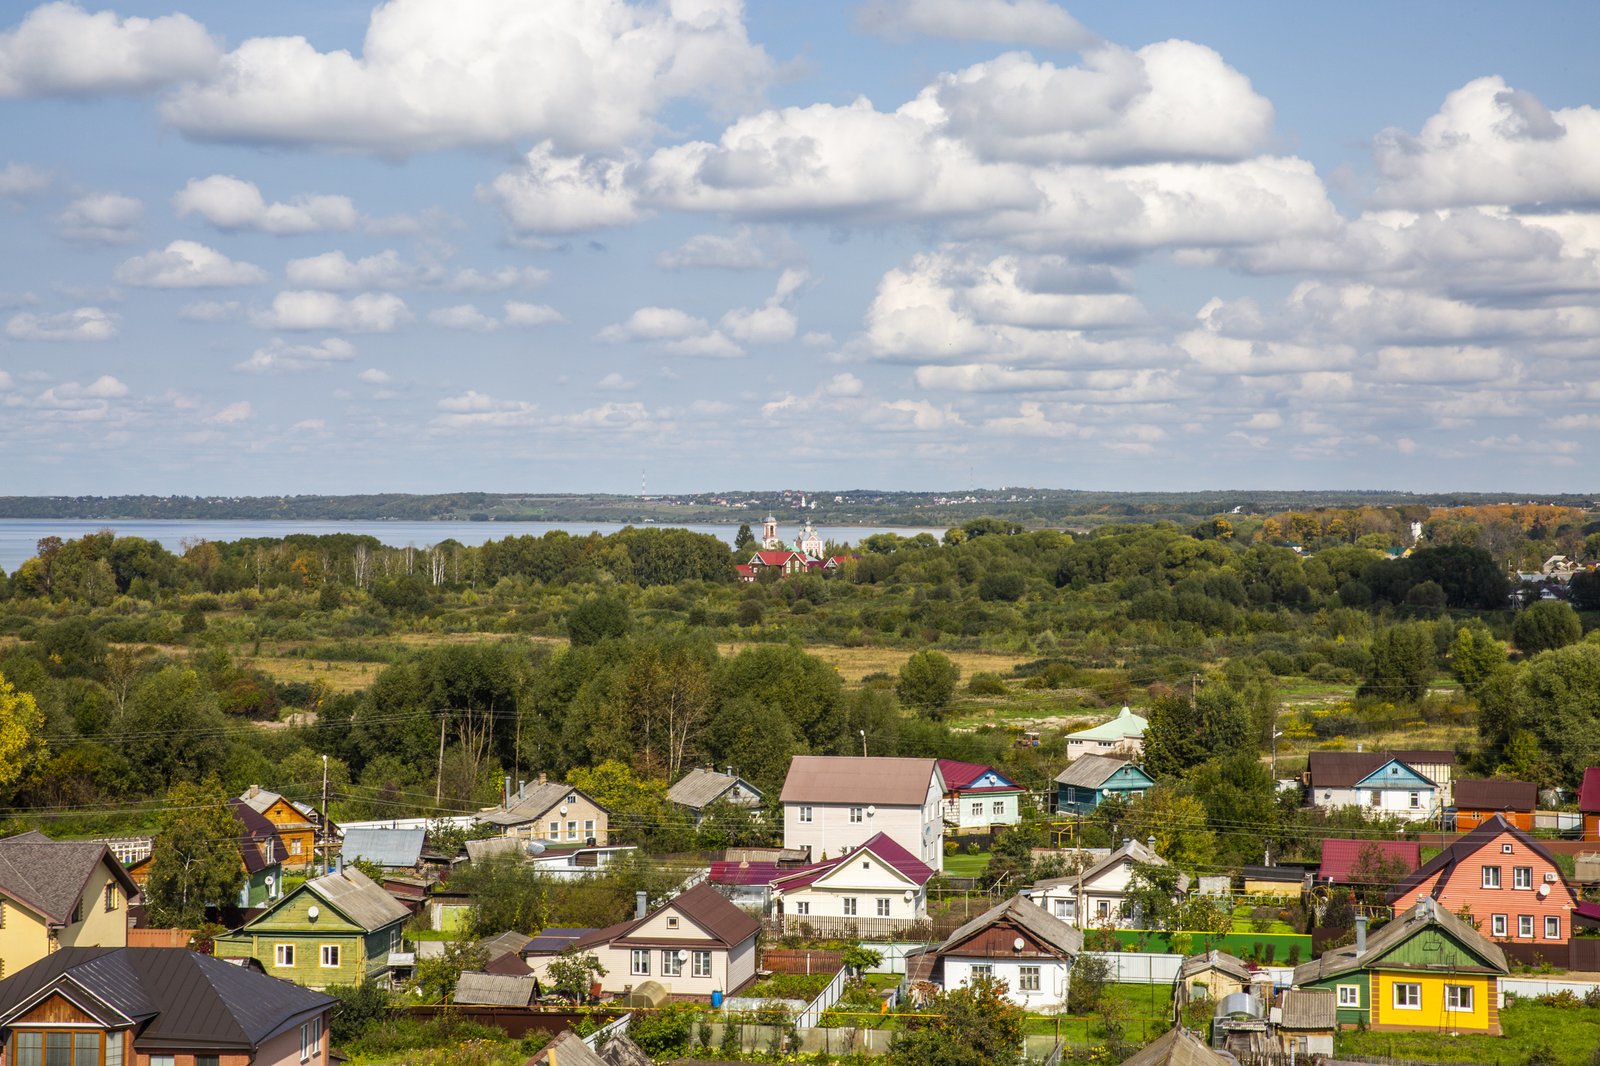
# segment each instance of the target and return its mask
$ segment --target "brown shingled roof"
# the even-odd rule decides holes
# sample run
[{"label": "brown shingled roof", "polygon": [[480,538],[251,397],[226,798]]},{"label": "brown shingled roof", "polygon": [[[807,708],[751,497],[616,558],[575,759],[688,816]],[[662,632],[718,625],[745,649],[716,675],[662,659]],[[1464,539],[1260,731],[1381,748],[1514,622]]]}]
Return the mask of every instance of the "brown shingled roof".
[{"label": "brown shingled roof", "polygon": [[1533,811],[1537,805],[1537,785],[1531,782],[1500,779],[1462,779],[1454,782],[1453,790],[1455,805],[1459,810],[1478,811]]},{"label": "brown shingled roof", "polygon": [[36,912],[54,924],[66,924],[96,866],[104,861],[130,898],[138,894],[138,888],[121,864],[112,856],[104,843],[55,841],[35,830],[0,840],[0,893]]},{"label": "brown shingled roof", "polygon": [[[889,806],[920,806],[926,801],[930,782],[938,773],[936,760],[923,758],[812,756],[796,756],[791,762],[781,796],[783,803],[875,804]],[[941,777],[938,792],[944,791]]]}]

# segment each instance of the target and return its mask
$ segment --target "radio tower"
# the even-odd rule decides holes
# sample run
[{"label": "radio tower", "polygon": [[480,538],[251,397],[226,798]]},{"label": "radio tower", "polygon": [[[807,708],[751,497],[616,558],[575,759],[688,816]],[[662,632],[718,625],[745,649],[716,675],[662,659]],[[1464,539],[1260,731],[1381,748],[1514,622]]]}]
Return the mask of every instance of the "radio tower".
[{"label": "radio tower", "polygon": [[646,475],[645,470],[641,467],[641,499],[644,500],[648,499],[646,484]]}]

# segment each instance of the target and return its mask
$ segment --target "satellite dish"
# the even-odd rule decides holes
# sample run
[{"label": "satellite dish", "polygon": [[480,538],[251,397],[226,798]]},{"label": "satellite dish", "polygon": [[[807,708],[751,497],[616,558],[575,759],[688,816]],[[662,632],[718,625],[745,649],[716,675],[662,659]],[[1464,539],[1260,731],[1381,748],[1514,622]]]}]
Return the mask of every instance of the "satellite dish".
[{"label": "satellite dish", "polygon": [[1020,952],[1025,946],[1025,941],[1020,937],[1016,937],[1013,942],[1013,949]]},{"label": "satellite dish", "polygon": [[1538,888],[1537,893],[1540,898],[1548,897],[1550,889],[1549,884],[1541,884]]},{"label": "satellite dish", "polygon": [[566,805],[562,805],[559,809],[559,813],[564,815],[568,813],[568,808]]},{"label": "satellite dish", "polygon": [[866,813],[869,818],[875,816],[876,810],[875,805],[868,805],[866,808]]},{"label": "satellite dish", "polygon": [[307,909],[307,916],[309,920],[316,920],[320,914],[320,909],[314,905]]},{"label": "satellite dish", "polygon": [[687,960],[689,952],[685,949],[679,949],[677,952],[677,958],[680,962]]},{"label": "satellite dish", "polygon": [[909,901],[913,900],[915,896],[915,892],[908,888],[904,893],[905,900]]}]

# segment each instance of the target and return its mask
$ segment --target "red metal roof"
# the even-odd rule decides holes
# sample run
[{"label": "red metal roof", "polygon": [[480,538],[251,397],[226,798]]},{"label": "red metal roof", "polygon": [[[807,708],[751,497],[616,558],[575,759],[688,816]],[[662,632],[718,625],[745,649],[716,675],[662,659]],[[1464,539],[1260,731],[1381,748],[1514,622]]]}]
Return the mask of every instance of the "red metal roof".
[{"label": "red metal roof", "polygon": [[1588,813],[1600,813],[1600,766],[1586,769],[1579,792],[1579,807],[1581,812]]},{"label": "red metal roof", "polygon": [[1398,860],[1405,864],[1405,873],[1409,874],[1421,865],[1419,841],[1327,839],[1322,844],[1321,865],[1318,872],[1318,882],[1350,883],[1361,853],[1368,845],[1375,845],[1385,859]]},{"label": "red metal roof", "polygon": [[918,885],[925,885],[936,874],[933,870],[884,833],[879,832],[855,850],[832,859],[803,868],[791,874],[773,879],[773,885],[781,890],[790,891],[809,886],[861,852],[866,850]]},{"label": "red metal roof", "polygon": [[708,879],[711,883],[727,885],[766,885],[785,872],[794,872],[798,868],[791,865],[787,866],[774,862],[753,862],[720,861],[712,863]]},{"label": "red metal roof", "polygon": [[758,560],[762,565],[783,566],[788,560],[797,556],[804,559],[798,552],[777,550],[757,551],[752,557],[751,564],[755,564]]},{"label": "red metal roof", "polygon": [[962,789],[994,768],[986,764],[978,764],[946,759],[939,759],[938,764],[947,789],[954,791]]}]

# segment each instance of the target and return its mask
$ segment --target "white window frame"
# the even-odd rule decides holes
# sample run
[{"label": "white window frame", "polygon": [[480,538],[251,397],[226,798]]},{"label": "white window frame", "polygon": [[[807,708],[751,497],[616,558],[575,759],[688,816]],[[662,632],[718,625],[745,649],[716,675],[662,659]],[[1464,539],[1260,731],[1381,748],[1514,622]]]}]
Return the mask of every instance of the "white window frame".
[{"label": "white window frame", "polygon": [[1403,982],[1397,982],[1392,985],[1393,993],[1393,1007],[1397,1010],[1421,1010],[1421,983]]},{"label": "white window frame", "polygon": [[709,978],[713,977],[712,968],[712,952],[708,950],[697,950],[692,952],[692,975],[697,978]]},{"label": "white window frame", "polygon": [[[1550,940],[1557,940],[1561,939],[1561,920],[1559,916],[1555,915],[1546,915],[1544,921],[1544,938]],[[1554,931],[1552,931],[1552,923],[1554,926]]]},{"label": "white window frame", "polygon": [[971,815],[974,817],[983,817],[983,805],[982,801],[974,801],[971,805]]},{"label": "white window frame", "polygon": [[1042,987],[1042,969],[1040,965],[1028,964],[1019,966],[1018,989],[1022,992],[1040,992]]},{"label": "white window frame", "polygon": [[1412,791],[1408,793],[1409,803],[1409,807],[1414,810],[1421,809],[1421,805],[1420,792],[1416,791]]},{"label": "white window frame", "polygon": [[683,960],[678,957],[678,949],[662,949],[661,956],[661,974],[665,977],[681,977],[683,972]]},{"label": "white window frame", "polygon": [[648,949],[635,948],[630,950],[630,976],[650,976],[650,953]]},{"label": "white window frame", "polygon": [[1101,899],[1096,902],[1096,917],[1101,919],[1109,917],[1110,913],[1110,905],[1109,900]]},{"label": "white window frame", "polygon": [[1518,890],[1533,890],[1533,871],[1531,866],[1513,866],[1513,889]]},{"label": "white window frame", "polygon": [[1471,1013],[1474,1009],[1474,987],[1470,985],[1445,984],[1445,1009],[1450,1012]]},{"label": "white window frame", "polygon": [[799,916],[808,916],[810,913],[810,901],[801,900],[795,902],[795,913]]},{"label": "white window frame", "polygon": [[808,824],[813,822],[813,807],[809,805],[801,805],[798,809],[797,819],[799,823]]},{"label": "white window frame", "polygon": [[578,830],[579,822],[575,819],[571,819],[567,821],[567,837],[568,841],[576,841],[578,838]]},{"label": "white window frame", "polygon": [[[310,1027],[309,1023],[302,1023],[300,1027],[300,1062],[304,1063],[310,1060],[309,1047],[310,1047],[309,1034]],[[155,1057],[152,1057],[152,1063],[155,1063]]]},{"label": "white window frame", "polygon": [[311,1052],[313,1056],[319,1055],[321,1050],[322,1020],[319,1017],[311,1021]]},{"label": "white window frame", "polygon": [[859,824],[864,822],[864,808],[860,806],[853,806],[849,808],[849,820],[851,824]]},{"label": "white window frame", "polygon": [[858,902],[857,897],[843,897],[842,904],[844,916],[853,917],[858,915]]},{"label": "white window frame", "polygon": [[274,948],[274,968],[292,968],[295,964],[295,943],[275,943]]},{"label": "white window frame", "polygon": [[995,816],[1004,816],[1005,812],[1005,804],[1004,800],[994,800],[991,806],[991,814]]},{"label": "white window frame", "polygon": [[971,964],[969,981],[986,980],[992,980],[994,976],[994,970],[992,964]]},{"label": "white window frame", "polygon": [[584,819],[584,829],[585,839],[596,836],[596,823],[594,819]]},{"label": "white window frame", "polygon": [[1508,919],[1506,914],[1493,914],[1491,917],[1491,936],[1496,937],[1503,938],[1508,935]]},{"label": "white window frame", "polygon": [[1359,986],[1354,984],[1343,984],[1337,986],[1337,1008],[1360,1008],[1360,993]]},{"label": "white window frame", "polygon": [[560,820],[553,820],[548,823],[548,834],[550,840],[557,841],[560,839]]},{"label": "white window frame", "polygon": [[885,897],[878,897],[876,901],[876,916],[882,918],[889,917],[891,912],[891,902],[889,898]]},{"label": "white window frame", "polygon": [[341,946],[337,944],[321,944],[319,954],[320,967],[325,968],[338,968],[341,964]]},{"label": "white window frame", "polygon": [[1481,869],[1481,888],[1491,890],[1497,890],[1501,888],[1502,884],[1501,867],[1497,865],[1484,865]]},{"label": "white window frame", "polygon": [[1518,915],[1518,938],[1533,938],[1535,934],[1534,931],[1534,917],[1531,915]]}]

